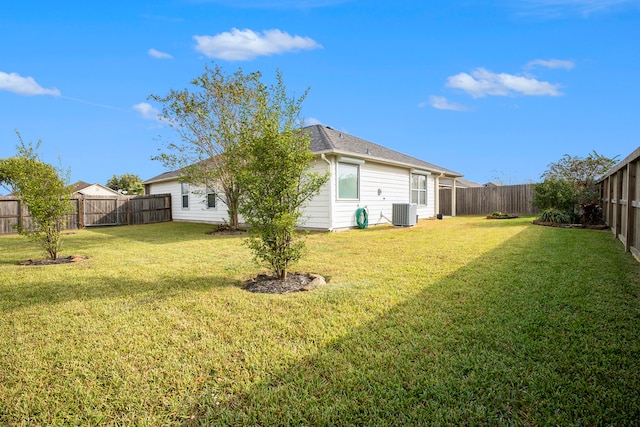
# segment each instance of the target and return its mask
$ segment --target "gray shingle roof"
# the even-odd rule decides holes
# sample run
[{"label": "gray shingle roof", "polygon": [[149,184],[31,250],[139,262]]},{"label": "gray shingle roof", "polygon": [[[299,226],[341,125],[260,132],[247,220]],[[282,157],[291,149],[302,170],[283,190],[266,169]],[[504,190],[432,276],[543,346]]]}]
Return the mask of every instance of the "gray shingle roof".
[{"label": "gray shingle roof", "polygon": [[415,158],[382,146],[331,128],[323,125],[314,125],[303,128],[311,133],[311,151],[315,153],[330,153],[350,155],[355,155],[362,158],[403,165],[416,168],[425,169],[429,171],[444,173],[450,176],[462,176],[461,174],[434,164]]},{"label": "gray shingle roof", "polygon": [[143,182],[143,184],[147,184],[147,183],[164,181],[171,180],[180,176],[180,169],[177,170],[165,172],[161,174],[147,180]]},{"label": "gray shingle roof", "polygon": [[[356,156],[368,160],[394,164],[440,173],[444,173],[450,177],[461,177],[461,174],[434,164],[415,158],[343,132],[337,131],[327,126],[321,125],[314,125],[303,128],[310,133],[311,140],[310,147],[311,151],[318,154],[338,154]],[[180,174],[180,170],[176,170],[163,173],[144,182],[147,183],[163,181],[177,178]]]}]

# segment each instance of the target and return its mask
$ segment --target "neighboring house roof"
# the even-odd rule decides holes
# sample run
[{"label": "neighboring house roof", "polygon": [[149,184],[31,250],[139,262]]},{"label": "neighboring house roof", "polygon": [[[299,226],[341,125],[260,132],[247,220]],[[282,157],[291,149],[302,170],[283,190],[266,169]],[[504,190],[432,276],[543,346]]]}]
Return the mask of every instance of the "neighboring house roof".
[{"label": "neighboring house roof", "polygon": [[73,192],[77,192],[85,188],[90,186],[91,184],[88,183],[83,181],[77,181],[77,182],[71,185]]},{"label": "neighboring house roof", "polygon": [[120,196],[120,193],[99,183],[91,184],[87,183],[83,181],[79,181],[71,185],[72,191],[75,195],[75,193],[83,195],[99,195]]},{"label": "neighboring house roof", "polygon": [[[472,181],[467,180],[463,178],[458,177],[455,181],[456,183],[456,188],[466,188],[483,187],[483,185]],[[452,180],[450,179],[444,179],[440,180],[440,186],[443,187],[451,187],[452,185]]]},{"label": "neighboring house roof", "polygon": [[[439,173],[451,178],[460,178],[461,174],[434,164],[409,156],[399,152],[331,128],[323,125],[314,125],[303,128],[311,134],[310,149],[315,154],[329,154],[353,156],[368,160],[426,170],[430,172]],[[173,180],[180,176],[180,169],[163,173],[145,181],[144,184]]]}]

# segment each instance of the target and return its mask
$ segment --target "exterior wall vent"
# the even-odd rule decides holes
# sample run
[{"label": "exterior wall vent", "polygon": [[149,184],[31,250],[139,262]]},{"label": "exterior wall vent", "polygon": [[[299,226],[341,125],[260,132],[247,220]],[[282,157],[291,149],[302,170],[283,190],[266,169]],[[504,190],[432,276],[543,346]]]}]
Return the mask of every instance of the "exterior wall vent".
[{"label": "exterior wall vent", "polygon": [[417,205],[408,203],[393,203],[392,206],[392,224],[395,226],[400,226],[404,227],[416,225],[417,219]]}]

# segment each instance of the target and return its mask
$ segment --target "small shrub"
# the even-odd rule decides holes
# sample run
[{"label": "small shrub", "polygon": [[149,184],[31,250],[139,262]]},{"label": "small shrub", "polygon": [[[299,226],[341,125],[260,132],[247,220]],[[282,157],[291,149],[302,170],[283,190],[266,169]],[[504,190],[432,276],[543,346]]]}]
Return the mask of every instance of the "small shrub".
[{"label": "small shrub", "polygon": [[601,206],[597,203],[584,203],[580,205],[581,209],[581,217],[580,219],[582,224],[591,225],[597,225],[603,223],[603,217],[602,210]]},{"label": "small shrub", "polygon": [[562,224],[567,224],[572,223],[572,216],[569,212],[557,209],[547,209],[541,212],[538,217],[537,220],[541,222],[546,222]]}]

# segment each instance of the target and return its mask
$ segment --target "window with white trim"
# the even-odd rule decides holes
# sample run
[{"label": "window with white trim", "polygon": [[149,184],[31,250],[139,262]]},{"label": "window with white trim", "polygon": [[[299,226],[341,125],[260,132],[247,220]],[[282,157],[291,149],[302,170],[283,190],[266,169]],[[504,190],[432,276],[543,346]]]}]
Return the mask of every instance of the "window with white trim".
[{"label": "window with white trim", "polygon": [[190,193],[189,184],[187,183],[181,183],[181,200],[182,208],[184,209],[188,209],[189,207],[189,191]]},{"label": "window with white trim", "polygon": [[420,205],[427,205],[427,193],[426,188],[427,178],[425,175],[415,174],[411,174],[411,202]]},{"label": "window with white trim", "polygon": [[216,208],[216,193],[213,189],[209,188],[207,188],[206,195],[206,205],[208,209],[211,209]]},{"label": "window with white trim", "polygon": [[338,162],[337,166],[338,188],[338,199],[356,200],[359,199],[359,174],[360,168],[358,164],[355,164]]}]

